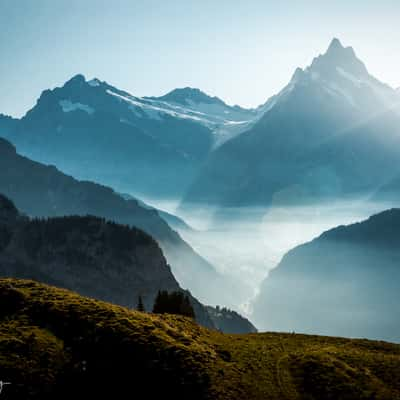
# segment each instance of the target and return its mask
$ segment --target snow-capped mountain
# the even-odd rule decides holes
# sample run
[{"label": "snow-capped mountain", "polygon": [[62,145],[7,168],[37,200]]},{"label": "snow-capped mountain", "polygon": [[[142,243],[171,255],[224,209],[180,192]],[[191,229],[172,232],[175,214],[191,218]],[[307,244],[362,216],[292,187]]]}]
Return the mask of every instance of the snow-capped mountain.
[{"label": "snow-capped mountain", "polygon": [[[89,86],[94,87],[98,90],[116,98],[122,104],[128,107],[133,114],[134,118],[155,119],[160,121],[168,117],[187,120],[201,124],[208,128],[213,132],[215,142],[219,144],[241,132],[259,116],[257,109],[247,109],[236,106],[229,106],[217,97],[212,97],[196,88],[189,88],[175,89],[163,96],[159,97],[137,97],[116,88],[95,78],[86,82]],[[76,110],[82,110],[91,115],[96,110],[89,105],[78,103],[72,103],[67,99],[59,102],[64,112],[68,112]],[[85,79],[81,74],[72,79]],[[133,119],[128,117],[127,122]]]},{"label": "snow-capped mountain", "polygon": [[400,154],[400,122],[397,110],[400,100],[397,92],[370,75],[351,47],[344,47],[338,39],[334,39],[325,53],[315,58],[308,68],[296,70],[289,84],[263,106],[263,115],[246,133],[226,142],[213,153],[185,197],[183,203],[203,202],[224,206],[261,205],[269,204],[273,201],[297,201],[301,198],[334,197],[363,192],[370,190],[389,174],[398,169],[398,161]]},{"label": "snow-capped mountain", "polygon": [[177,89],[160,98],[136,97],[97,79],[88,80],[82,75],[77,75],[60,87],[44,91],[33,108],[20,121],[2,119],[0,134],[13,142],[22,153],[38,161],[56,165],[77,178],[93,180],[110,185],[123,192],[132,192],[153,195],[179,196],[191,181],[208,154],[220,143],[246,129],[258,115],[257,111],[228,106],[221,100],[209,96],[197,89]]},{"label": "snow-capped mountain", "polygon": [[231,107],[217,97],[211,97],[198,89],[186,87],[173,90],[165,95],[160,97],[146,97],[143,99],[153,101],[157,107],[164,109],[177,111],[197,119],[213,131],[215,140],[215,147],[236,136],[251,127],[262,114],[262,108],[252,109],[246,109],[236,105]]},{"label": "snow-capped mountain", "polygon": [[297,68],[289,84],[279,93],[267,102],[263,111],[268,111],[278,104],[285,101],[289,97],[293,91],[302,87],[315,87],[325,95],[341,102],[350,108],[363,112],[371,112],[375,113],[391,107],[399,101],[398,93],[388,85],[381,82],[369,74],[368,70],[362,61],[358,59],[352,47],[343,47],[340,41],[336,37],[332,41],[326,53],[317,57],[312,61],[311,65],[304,69]]}]

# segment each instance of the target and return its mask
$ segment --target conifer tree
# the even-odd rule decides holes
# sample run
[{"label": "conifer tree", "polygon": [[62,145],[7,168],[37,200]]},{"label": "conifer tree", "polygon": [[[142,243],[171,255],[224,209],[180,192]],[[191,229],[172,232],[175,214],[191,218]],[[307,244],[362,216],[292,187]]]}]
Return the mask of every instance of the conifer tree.
[{"label": "conifer tree", "polygon": [[195,314],[188,295],[178,291],[176,291],[169,293],[166,291],[159,291],[155,300],[153,308],[153,313],[166,313],[183,315],[191,318],[195,318]]},{"label": "conifer tree", "polygon": [[145,308],[142,300],[142,297],[143,296],[139,295],[138,300],[137,310],[141,312],[145,312]]}]

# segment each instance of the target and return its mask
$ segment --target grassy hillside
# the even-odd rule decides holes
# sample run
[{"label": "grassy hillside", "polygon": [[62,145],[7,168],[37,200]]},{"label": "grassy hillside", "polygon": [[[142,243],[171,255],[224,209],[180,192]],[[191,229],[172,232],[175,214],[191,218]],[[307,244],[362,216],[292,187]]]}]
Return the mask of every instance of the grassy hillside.
[{"label": "grassy hillside", "polygon": [[400,346],[382,342],[275,333],[240,335],[226,335],[203,328],[186,318],[171,315],[159,316],[139,312],[82,297],[71,292],[28,281],[9,279],[0,279],[0,379],[13,383],[3,389],[7,399],[69,399],[73,396],[92,398],[134,398],[142,391],[150,398],[201,399],[308,399],[400,399]]},{"label": "grassy hillside", "polygon": [[[35,280],[71,290],[85,296],[131,308],[137,308],[139,295],[146,311],[152,310],[155,299],[159,290],[171,292],[183,290],[176,280],[157,242],[150,236],[138,229],[108,221],[102,218],[90,216],[71,216],[42,219],[30,219],[20,214],[12,202],[0,193],[0,277],[9,277]],[[228,333],[247,333],[256,331],[255,327],[246,319],[236,313],[218,312],[212,307],[203,305],[187,291],[198,323],[209,328],[216,328]]]}]

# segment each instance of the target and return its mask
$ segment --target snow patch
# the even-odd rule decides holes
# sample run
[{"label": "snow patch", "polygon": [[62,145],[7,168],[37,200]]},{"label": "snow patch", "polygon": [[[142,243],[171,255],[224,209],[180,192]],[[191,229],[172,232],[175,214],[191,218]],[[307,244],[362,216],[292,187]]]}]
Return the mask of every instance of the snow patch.
[{"label": "snow patch", "polygon": [[332,95],[343,98],[344,97],[353,107],[357,108],[357,105],[352,95],[348,92],[340,87],[336,84],[332,82],[327,83],[329,84],[323,86],[326,91]]},{"label": "snow patch", "polygon": [[70,112],[78,110],[84,111],[90,115],[94,113],[95,111],[94,109],[87,105],[80,103],[74,103],[69,100],[61,100],[60,99],[59,104],[62,108],[63,112]]},{"label": "snow patch", "polygon": [[202,122],[203,120],[199,117],[178,112],[157,106],[158,105],[149,104],[143,100],[139,98],[131,97],[124,96],[107,89],[107,93],[118,98],[123,101],[129,103],[132,111],[136,112],[138,107],[146,113],[149,118],[154,119],[161,120],[162,114],[167,115],[178,118],[196,120],[194,121]]},{"label": "snow patch", "polygon": [[337,72],[343,77],[350,81],[354,84],[359,88],[362,86],[363,82],[363,80],[347,72],[343,69],[340,67],[336,67]]},{"label": "snow patch", "polygon": [[170,117],[193,121],[206,127],[214,134],[216,146],[241,133],[247,129],[261,116],[261,112],[257,112],[256,110],[240,111],[218,104],[195,103],[190,99],[186,100],[188,104],[184,105],[154,98],[137,97],[108,88],[106,93],[126,104],[129,110],[138,118],[147,118],[157,120],[162,120],[163,118]]}]

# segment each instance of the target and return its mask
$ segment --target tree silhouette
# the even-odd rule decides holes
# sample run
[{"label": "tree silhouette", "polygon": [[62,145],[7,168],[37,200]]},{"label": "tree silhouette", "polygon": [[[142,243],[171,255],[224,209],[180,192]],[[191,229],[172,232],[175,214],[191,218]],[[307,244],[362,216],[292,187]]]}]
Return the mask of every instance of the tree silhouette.
[{"label": "tree silhouette", "polygon": [[169,293],[166,291],[159,291],[154,304],[153,309],[153,313],[157,313],[162,314],[162,313],[177,314],[186,316],[191,318],[195,318],[195,314],[188,295],[187,295],[182,292],[176,291]]},{"label": "tree silhouette", "polygon": [[145,308],[142,300],[142,296],[140,295],[139,294],[138,299],[137,311],[144,312],[145,312]]}]

